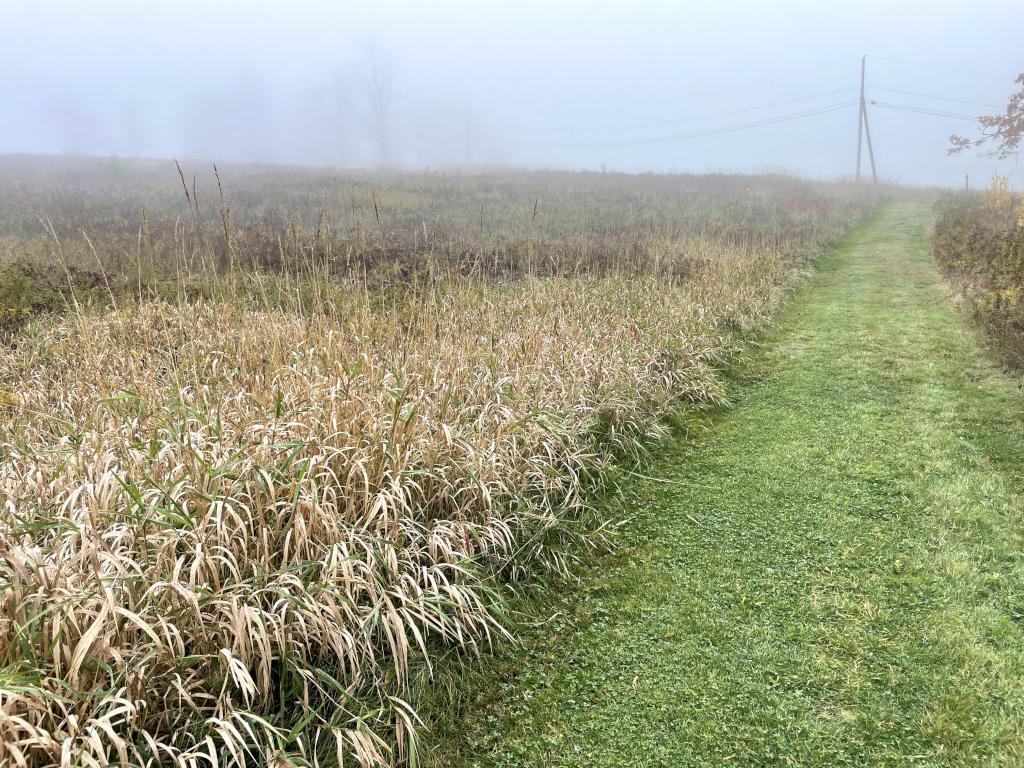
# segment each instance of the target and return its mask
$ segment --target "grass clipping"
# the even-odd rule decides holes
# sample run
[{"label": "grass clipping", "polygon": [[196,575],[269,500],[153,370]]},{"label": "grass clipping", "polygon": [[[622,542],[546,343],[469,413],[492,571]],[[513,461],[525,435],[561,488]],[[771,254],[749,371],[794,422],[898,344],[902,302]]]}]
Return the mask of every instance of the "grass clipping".
[{"label": "grass clipping", "polygon": [[786,252],[701,241],[701,269],[683,282],[651,276],[524,279],[502,283],[459,281],[385,305],[356,290],[330,313],[309,314],[212,302],[178,306],[154,301],[112,311],[82,311],[30,325],[0,352],[4,392],[0,423],[0,763],[20,765],[382,765],[415,761],[420,723],[407,695],[411,675],[427,675],[439,653],[477,654],[504,633],[498,582],[564,564],[565,540],[587,525],[588,505],[616,457],[635,453],[664,430],[662,416],[688,404],[717,403],[723,396],[715,371],[734,329],[750,329],[771,315],[802,267]]}]

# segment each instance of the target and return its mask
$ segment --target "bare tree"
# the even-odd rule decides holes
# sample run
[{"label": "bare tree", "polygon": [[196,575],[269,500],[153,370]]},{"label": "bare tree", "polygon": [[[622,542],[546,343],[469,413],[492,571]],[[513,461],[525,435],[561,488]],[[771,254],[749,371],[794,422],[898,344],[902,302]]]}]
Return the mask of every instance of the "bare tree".
[{"label": "bare tree", "polygon": [[391,159],[391,144],[390,119],[392,110],[394,73],[391,56],[387,51],[380,48],[372,37],[367,37],[360,49],[360,57],[356,70],[356,79],[358,87],[364,98],[367,106],[370,137],[377,147],[379,165],[387,165]]},{"label": "bare tree", "polygon": [[953,134],[950,138],[951,146],[948,154],[956,154],[970,147],[991,144],[996,145],[991,154],[1001,159],[1005,159],[1017,152],[1024,135],[1024,72],[1014,81],[1022,87],[1009,98],[1005,113],[992,116],[982,116],[978,120],[982,135],[977,138],[968,138]]}]

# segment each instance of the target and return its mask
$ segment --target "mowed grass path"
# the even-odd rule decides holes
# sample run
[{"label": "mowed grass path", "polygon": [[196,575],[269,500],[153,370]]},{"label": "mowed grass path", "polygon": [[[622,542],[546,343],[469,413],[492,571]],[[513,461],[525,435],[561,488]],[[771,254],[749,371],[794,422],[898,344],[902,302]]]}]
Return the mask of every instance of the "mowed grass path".
[{"label": "mowed grass path", "polygon": [[929,256],[930,209],[924,202],[892,203],[827,256],[744,372],[733,406],[716,415],[706,436],[670,447],[651,472],[664,481],[631,488],[627,507],[636,517],[625,527],[621,548],[586,571],[576,593],[559,598],[559,614],[527,633],[526,645],[501,661],[509,678],[492,692],[483,716],[467,725],[465,764],[475,766],[1024,765],[1024,517],[1019,493],[1024,479],[1024,396],[987,359],[970,319],[956,314]]}]

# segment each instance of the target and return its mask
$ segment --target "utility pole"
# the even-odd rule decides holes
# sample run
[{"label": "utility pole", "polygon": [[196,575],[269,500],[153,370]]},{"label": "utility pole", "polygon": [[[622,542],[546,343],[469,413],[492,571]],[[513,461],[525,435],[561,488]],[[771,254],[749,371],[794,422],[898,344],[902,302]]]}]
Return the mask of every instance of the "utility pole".
[{"label": "utility pole", "polygon": [[865,87],[866,56],[862,56],[860,82],[860,90],[858,124],[857,164],[856,169],[856,180],[861,181],[862,151],[862,140],[866,137],[873,182],[878,183],[877,174],[866,108]]},{"label": "utility pole", "polygon": [[877,184],[878,180],[872,143],[867,112],[865,103],[863,115],[864,128],[872,174],[873,183]]}]

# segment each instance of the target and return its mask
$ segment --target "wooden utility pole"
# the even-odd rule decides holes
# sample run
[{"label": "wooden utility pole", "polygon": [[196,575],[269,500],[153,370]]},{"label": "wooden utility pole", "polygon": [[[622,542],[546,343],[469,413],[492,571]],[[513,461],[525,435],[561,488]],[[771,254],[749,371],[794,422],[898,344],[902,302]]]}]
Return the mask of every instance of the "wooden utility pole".
[{"label": "wooden utility pole", "polygon": [[878,180],[872,143],[867,113],[865,104],[863,116],[864,128],[872,174],[873,183],[877,184]]},{"label": "wooden utility pole", "polygon": [[862,59],[861,66],[860,89],[858,124],[858,133],[856,179],[860,181],[861,177],[862,155],[862,142],[866,137],[873,182],[878,183],[877,174],[866,107],[865,86],[866,54]]}]

